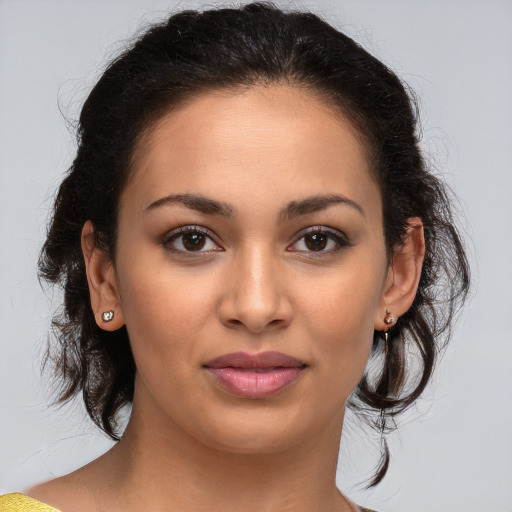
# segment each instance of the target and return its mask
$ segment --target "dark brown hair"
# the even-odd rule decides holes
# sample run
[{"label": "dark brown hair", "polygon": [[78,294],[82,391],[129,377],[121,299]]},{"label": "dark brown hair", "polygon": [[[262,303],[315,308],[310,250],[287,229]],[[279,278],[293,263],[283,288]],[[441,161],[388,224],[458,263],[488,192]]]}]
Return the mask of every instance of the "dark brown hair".
[{"label": "dark brown hair", "polygon": [[[256,3],[239,8],[181,12],[147,30],[108,66],[82,107],[78,128],[78,153],[57,194],[54,213],[40,259],[40,277],[62,286],[64,293],[63,307],[53,320],[54,331],[59,342],[51,357],[62,380],[60,402],[81,392],[90,418],[111,437],[118,440],[117,415],[121,407],[133,400],[135,366],[125,328],[109,333],[97,327],[92,311],[80,242],[82,227],[87,220],[94,222],[97,243],[115,260],[118,198],[130,173],[137,143],[159,118],[193,96],[212,89],[246,87],[257,84],[291,83],[319,94],[356,126],[367,144],[375,175],[382,194],[385,238],[389,255],[401,244],[409,217],[420,217],[425,229],[426,254],[415,303],[391,331],[389,350],[385,351],[381,333],[376,332],[369,367],[350,399],[349,406],[359,411],[383,435],[394,417],[417,400],[429,380],[441,347],[447,341],[454,314],[468,292],[469,272],[465,253],[454,224],[445,187],[428,169],[419,148],[416,105],[410,93],[393,72],[348,37],[311,13],[284,12],[270,4]],[[389,454],[384,440],[383,455],[372,484],[381,480],[387,469]]]}]

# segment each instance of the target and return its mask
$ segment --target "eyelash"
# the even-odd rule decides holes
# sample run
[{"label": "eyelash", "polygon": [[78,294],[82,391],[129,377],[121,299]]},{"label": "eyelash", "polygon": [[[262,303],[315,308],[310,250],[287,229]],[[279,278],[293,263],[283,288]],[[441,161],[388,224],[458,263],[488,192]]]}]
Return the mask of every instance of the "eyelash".
[{"label": "eyelash", "polygon": [[344,234],[337,230],[323,226],[312,226],[301,232],[296,236],[298,236],[295,242],[291,245],[288,248],[298,244],[301,240],[305,239],[308,235],[324,235],[328,238],[328,242],[331,241],[337,245],[334,248],[327,250],[314,251],[314,250],[305,251],[301,250],[292,250],[289,252],[298,252],[307,254],[308,257],[320,257],[333,254],[346,247],[351,247],[353,245]]},{"label": "eyelash", "polygon": [[[168,233],[162,241],[164,248],[173,253],[184,255],[191,255],[208,253],[213,252],[222,252],[223,250],[215,240],[215,238],[211,232],[202,226],[192,225],[180,227]],[[214,243],[217,248],[204,251],[199,250],[195,251],[177,248],[172,246],[172,243],[187,234],[196,234],[204,236],[207,240],[204,244],[208,244],[208,240]],[[183,246],[183,239],[182,244]]]},{"label": "eyelash", "polygon": [[[310,257],[320,257],[333,254],[345,247],[350,247],[353,245],[348,240],[345,235],[337,230],[323,226],[312,226],[298,233],[295,242],[287,247],[287,251],[306,254]],[[168,233],[162,241],[164,248],[170,252],[182,255],[192,255],[216,252],[223,252],[224,250],[216,241],[212,232],[201,226],[192,225],[188,226],[182,226]],[[196,251],[176,248],[171,244],[182,237],[187,234],[192,235],[200,235],[206,238],[205,244],[208,244],[208,240],[216,245],[216,249],[200,250],[204,247],[202,246]],[[327,244],[331,241],[335,243],[335,247],[328,250],[322,250],[316,251],[312,250],[290,249],[308,236],[317,234],[327,236]],[[181,244],[184,247],[182,238]]]}]

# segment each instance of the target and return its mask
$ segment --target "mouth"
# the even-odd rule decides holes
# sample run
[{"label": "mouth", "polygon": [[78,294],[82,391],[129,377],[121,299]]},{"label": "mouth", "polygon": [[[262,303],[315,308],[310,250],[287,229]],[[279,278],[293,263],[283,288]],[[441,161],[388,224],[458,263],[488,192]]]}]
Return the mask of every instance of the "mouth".
[{"label": "mouth", "polygon": [[264,352],[256,354],[251,354],[243,352],[238,352],[221,356],[205,364],[204,368],[214,377],[216,382],[225,390],[236,396],[246,398],[263,398],[279,392],[293,384],[307,367],[305,363],[285,354],[277,352]]}]

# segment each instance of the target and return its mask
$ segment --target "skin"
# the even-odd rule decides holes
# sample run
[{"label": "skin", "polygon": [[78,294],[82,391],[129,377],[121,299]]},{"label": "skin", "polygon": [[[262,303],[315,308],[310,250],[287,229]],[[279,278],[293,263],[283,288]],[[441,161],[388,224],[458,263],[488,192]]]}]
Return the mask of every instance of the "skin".
[{"label": "skin", "polygon": [[[416,293],[424,249],[421,222],[412,218],[405,245],[388,261],[384,244],[381,194],[374,180],[361,137],[340,114],[311,93],[287,86],[255,87],[237,93],[221,91],[207,93],[158,121],[140,147],[134,172],[121,196],[115,263],[94,245],[92,223],[84,225],[83,245],[93,309],[99,326],[110,331],[126,324],[137,366],[134,402],[130,421],[122,440],[104,456],[72,474],[32,489],[30,494],[65,511],[97,510],[212,511],[269,511],[354,510],[335,486],[336,463],[346,401],[362,376],[370,352],[374,330],[385,330],[386,309],[398,317],[408,309]],[[273,395],[259,399],[239,398],[220,387],[203,365],[222,354],[242,352],[280,351],[302,361],[306,368],[292,385]],[[186,250],[200,225],[201,250]],[[102,311],[115,310],[113,322],[102,321]],[[320,240],[320,250],[311,243]]]}]

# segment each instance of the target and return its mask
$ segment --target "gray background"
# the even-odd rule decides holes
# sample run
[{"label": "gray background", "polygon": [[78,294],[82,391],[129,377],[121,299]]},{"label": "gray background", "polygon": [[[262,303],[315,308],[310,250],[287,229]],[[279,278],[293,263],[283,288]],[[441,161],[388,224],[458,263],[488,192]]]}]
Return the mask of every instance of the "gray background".
[{"label": "gray background", "polygon": [[[364,492],[359,484],[375,462],[376,448],[355,421],[348,420],[338,483],[354,500],[385,512],[451,512],[512,511],[512,226],[512,2],[505,0],[470,1],[373,0],[311,0],[296,4],[323,14],[396,70],[419,94],[424,130],[423,147],[459,195],[463,227],[469,242],[474,275],[473,298],[461,317],[452,342],[424,399],[400,423],[400,431],[391,438],[393,457],[389,475],[377,490]],[[100,454],[109,444],[86,419],[79,404],[50,409],[51,374],[41,380],[39,368],[52,309],[59,299],[41,291],[36,278],[36,262],[54,189],[73,157],[75,145],[64,118],[73,119],[104,63],[139,26],[164,16],[166,11],[206,4],[198,1],[58,1],[0,0],[0,290],[0,493],[17,490],[71,470]]]}]

